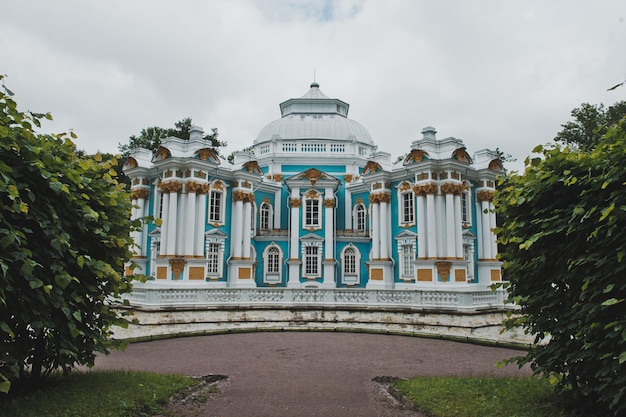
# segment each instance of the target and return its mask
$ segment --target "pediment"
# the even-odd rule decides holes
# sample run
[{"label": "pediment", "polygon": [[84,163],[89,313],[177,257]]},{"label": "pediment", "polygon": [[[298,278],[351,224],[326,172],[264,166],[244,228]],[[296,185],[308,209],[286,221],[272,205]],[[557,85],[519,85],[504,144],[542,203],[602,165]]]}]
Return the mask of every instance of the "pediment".
[{"label": "pediment", "polygon": [[400,239],[416,239],[418,235],[416,233],[409,230],[405,230],[395,236],[395,239],[399,240]]},{"label": "pediment", "polygon": [[321,171],[316,168],[310,168],[294,176],[290,177],[287,181],[288,183],[299,182],[307,182],[314,186],[319,182],[330,182],[338,184],[341,181],[337,178]]},{"label": "pediment", "polygon": [[318,235],[313,233],[310,233],[300,238],[300,241],[307,242],[321,242],[325,239]]}]

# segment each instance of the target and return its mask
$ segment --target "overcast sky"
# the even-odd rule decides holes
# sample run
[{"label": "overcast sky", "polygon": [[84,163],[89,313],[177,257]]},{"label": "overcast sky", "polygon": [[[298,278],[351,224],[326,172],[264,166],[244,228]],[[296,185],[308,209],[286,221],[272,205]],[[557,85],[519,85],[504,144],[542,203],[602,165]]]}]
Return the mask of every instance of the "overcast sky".
[{"label": "overcast sky", "polygon": [[23,110],[52,113],[55,120],[43,125],[44,132],[62,132],[71,129],[78,135],[77,146],[87,151],[117,152],[118,145],[148,126],[172,127],[175,122],[189,116],[207,132],[215,126],[228,146],[223,155],[250,145],[267,122],[280,118],[279,102],[306,94],[314,77],[326,95],[350,103],[349,117],[366,126],[379,148],[395,157],[408,152],[424,126],[435,126],[439,138],[453,136],[464,140],[470,154],[485,148],[499,148],[519,160],[508,169],[519,169],[535,145],[550,142],[575,107],[585,102],[609,105],[626,98],[626,86],[607,92],[608,88],[626,79],[626,0],[426,1],[407,0],[267,1],[62,0],[0,0],[0,73],[7,75],[5,83]]}]

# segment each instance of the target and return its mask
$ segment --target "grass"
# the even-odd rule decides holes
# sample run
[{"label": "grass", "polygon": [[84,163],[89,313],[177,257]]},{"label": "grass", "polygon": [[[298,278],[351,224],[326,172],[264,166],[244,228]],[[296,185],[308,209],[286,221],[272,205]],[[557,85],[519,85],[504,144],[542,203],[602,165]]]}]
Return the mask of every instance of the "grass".
[{"label": "grass", "polygon": [[79,372],[63,377],[52,377],[44,387],[11,399],[0,400],[0,414],[4,417],[82,417],[86,416],[101,417],[129,417],[150,416],[156,414],[170,397],[183,392],[188,388],[198,384],[196,379],[178,375],[167,375],[128,371],[94,371],[85,373]]},{"label": "grass", "polygon": [[463,377],[425,377],[406,380],[399,380],[394,383],[394,387],[414,404],[419,411],[429,416],[436,417],[564,417],[569,415],[560,404],[552,386],[546,380],[537,378]]}]

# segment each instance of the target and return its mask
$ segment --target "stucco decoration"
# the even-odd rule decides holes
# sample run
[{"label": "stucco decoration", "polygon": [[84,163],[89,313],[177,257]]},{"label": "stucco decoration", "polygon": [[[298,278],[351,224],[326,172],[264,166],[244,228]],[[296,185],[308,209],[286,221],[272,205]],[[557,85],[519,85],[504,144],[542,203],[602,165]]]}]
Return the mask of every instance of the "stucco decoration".
[{"label": "stucco decoration", "polygon": [[413,149],[406,157],[404,160],[403,165],[408,165],[420,162],[424,160],[424,159],[428,159],[428,152],[425,151],[420,149]]},{"label": "stucco decoration", "polygon": [[466,162],[467,163],[472,164],[472,160],[465,147],[461,148],[459,148],[455,150],[452,154],[452,158],[462,162]]}]

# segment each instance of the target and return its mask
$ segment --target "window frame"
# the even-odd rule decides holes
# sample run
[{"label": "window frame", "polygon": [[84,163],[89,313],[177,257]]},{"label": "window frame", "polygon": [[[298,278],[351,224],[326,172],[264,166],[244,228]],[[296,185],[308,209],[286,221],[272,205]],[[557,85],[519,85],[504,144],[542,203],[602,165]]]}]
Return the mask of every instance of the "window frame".
[{"label": "window frame", "polygon": [[360,269],[361,255],[360,250],[354,245],[351,243],[343,248],[340,256],[341,262],[341,275],[342,283],[348,285],[355,285],[359,283],[360,279],[361,267]]},{"label": "window frame", "polygon": [[213,234],[207,233],[205,235],[204,258],[206,262],[206,279],[217,279],[223,277],[224,273],[225,236],[220,234]]},{"label": "window frame", "polygon": [[322,229],[322,199],[320,194],[316,190],[311,190],[305,194],[303,198],[302,228],[309,230]]},{"label": "window frame", "polygon": [[400,202],[399,207],[400,211],[399,215],[400,225],[415,225],[415,194],[411,189],[406,191],[400,191]]},{"label": "window frame", "polygon": [[[224,212],[225,204],[224,192],[225,191],[211,188],[209,192],[207,216],[207,222],[210,224],[224,224],[224,220],[225,214]],[[218,200],[216,204],[215,200]]]},{"label": "window frame", "polygon": [[264,201],[261,205],[259,209],[259,230],[272,230],[273,226],[273,208],[270,202]]},{"label": "window frame", "polygon": [[[367,231],[367,210],[364,204],[359,202],[355,204],[353,211],[353,230],[363,232]],[[362,227],[359,226],[362,225]]]},{"label": "window frame", "polygon": [[[264,264],[263,271],[263,282],[269,284],[278,284],[282,282],[282,274],[283,270],[282,265],[284,257],[282,249],[275,243],[273,242],[266,247],[263,253],[263,260]],[[275,270],[270,267],[276,266]],[[276,259],[272,259],[275,255]]]}]

